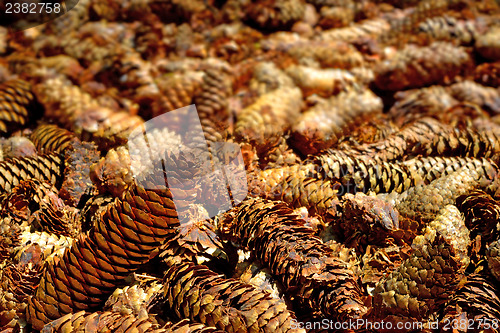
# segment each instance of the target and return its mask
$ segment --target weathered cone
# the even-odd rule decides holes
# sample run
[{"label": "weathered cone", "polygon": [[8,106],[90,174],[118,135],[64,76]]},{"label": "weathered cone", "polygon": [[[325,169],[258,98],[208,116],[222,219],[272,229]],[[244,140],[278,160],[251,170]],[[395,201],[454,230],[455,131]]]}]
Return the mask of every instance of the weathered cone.
[{"label": "weathered cone", "polygon": [[454,320],[460,323],[468,323],[464,326],[478,331],[488,331],[488,327],[493,328],[492,332],[498,332],[498,326],[493,327],[493,323],[499,324],[500,320],[500,302],[498,286],[490,276],[477,273],[467,276],[466,281],[444,308],[443,314],[440,320],[440,327],[448,326],[448,330],[443,330],[443,332],[450,331],[454,327],[450,325]]},{"label": "weathered cone", "polygon": [[456,290],[468,264],[467,248],[469,244],[469,232],[465,226],[462,215],[455,206],[449,205],[442,209],[436,219],[427,226],[423,234],[416,237],[413,242],[413,254],[406,260],[392,273],[379,282],[374,291],[374,310],[378,316],[391,315],[400,316],[404,318],[424,318],[448,301]]},{"label": "weathered cone", "polygon": [[33,142],[39,153],[44,153],[55,152],[62,153],[70,146],[71,142],[78,140],[75,135],[71,132],[65,129],[61,128],[56,125],[52,124],[42,124],[35,129],[30,136],[30,140]]},{"label": "weathered cone", "polygon": [[319,310],[326,316],[341,319],[356,318],[363,315],[366,311],[361,298],[361,292],[357,280],[352,271],[347,268],[347,264],[334,256],[331,249],[315,236],[313,230],[304,226],[305,222],[296,215],[285,204],[259,199],[251,199],[243,203],[236,209],[228,214],[223,224],[224,232],[228,233],[246,249],[251,250],[258,260],[268,267],[284,286],[291,297],[298,300],[299,304],[305,308]]},{"label": "weathered cone", "polygon": [[291,322],[295,317],[293,313],[288,310],[284,301],[272,297],[266,292],[261,291],[252,286],[233,279],[227,279],[210,270],[205,266],[198,266],[190,263],[172,264],[165,274],[164,283],[164,294],[168,302],[168,306],[176,313],[179,318],[186,318],[219,328],[228,332],[283,332],[302,331],[291,329]]}]

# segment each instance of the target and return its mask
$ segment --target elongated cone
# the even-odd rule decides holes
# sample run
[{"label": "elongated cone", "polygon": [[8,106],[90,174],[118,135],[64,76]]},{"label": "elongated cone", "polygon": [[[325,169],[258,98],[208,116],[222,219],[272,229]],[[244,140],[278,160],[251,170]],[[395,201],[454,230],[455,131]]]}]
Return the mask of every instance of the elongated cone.
[{"label": "elongated cone", "polygon": [[377,315],[395,315],[407,318],[424,318],[448,301],[456,290],[468,264],[467,248],[469,244],[469,232],[465,226],[463,218],[457,208],[451,204],[442,209],[436,219],[427,226],[423,234],[415,238],[412,246],[414,251],[410,258],[406,260],[393,272],[378,283],[374,291],[374,308]]},{"label": "elongated cone", "polygon": [[493,114],[497,114],[500,113],[500,93],[497,89],[490,87],[485,87],[478,83],[471,81],[467,80],[465,81],[459,82],[452,85],[449,88],[451,95],[458,100],[463,102],[467,102],[478,105],[483,109]]},{"label": "elongated cone", "polygon": [[492,184],[493,180],[488,174],[480,174],[475,170],[471,170],[464,167],[448,175],[439,178],[426,185],[421,184],[413,187],[402,193],[398,193],[394,192],[387,195],[379,195],[380,198],[386,200],[395,206],[398,211],[403,215],[412,219],[431,220],[436,216],[439,211],[447,205],[455,204],[458,197],[476,189],[486,188]]},{"label": "elongated cone", "polygon": [[452,78],[464,71],[471,63],[471,58],[464,48],[455,46],[449,43],[443,42],[434,42],[430,46],[420,47],[411,44],[396,53],[394,57],[388,61],[380,62],[375,70],[376,74],[375,83],[379,89],[395,91],[410,88],[422,87],[431,84],[444,83],[447,78]]},{"label": "elongated cone", "polygon": [[[498,332],[498,327],[496,324],[500,322],[500,302],[498,285],[490,276],[478,273],[468,275],[464,284],[457,292],[443,310],[443,314],[440,320],[440,327],[450,326],[449,330],[442,330],[448,333],[451,329],[450,323],[456,322],[459,323],[474,323],[474,328],[478,331],[489,331],[487,322],[491,328],[495,322],[495,328],[490,331],[494,332]],[[466,327],[473,328],[470,325],[461,325]]]},{"label": "elongated cone", "polygon": [[498,35],[500,34],[500,28],[497,26],[493,26],[487,33],[480,36],[478,38],[475,45],[477,51],[484,57],[493,60],[500,60],[500,43],[498,39]]},{"label": "elongated cone", "polygon": [[364,38],[375,39],[387,33],[391,28],[391,26],[387,20],[383,18],[375,18],[373,19],[369,19],[357,22],[347,27],[327,30],[318,35],[318,40],[325,41],[343,41],[351,43]]},{"label": "elongated cone", "polygon": [[39,153],[59,152],[60,153],[64,152],[70,145],[71,142],[77,139],[75,134],[65,129],[61,128],[56,125],[52,124],[42,124],[35,129],[30,136],[31,141],[33,142]]},{"label": "elongated cone", "polygon": [[231,135],[232,129],[230,121],[230,114],[228,101],[232,94],[232,77],[229,69],[217,69],[208,69],[205,73],[201,87],[201,92],[195,96],[194,100],[205,136],[206,140],[210,142],[224,141],[226,137]]},{"label": "elongated cone", "polygon": [[498,239],[500,236],[500,204],[488,194],[482,191],[477,190],[458,197],[456,201],[457,208],[464,214],[466,226],[470,230],[472,239],[474,239],[478,234],[481,235],[481,240],[486,244]]},{"label": "elongated cone", "polygon": [[498,174],[499,169],[496,163],[490,159],[484,158],[451,157],[450,157],[420,157],[394,164],[408,169],[415,179],[419,179],[425,184],[429,184],[434,180],[452,173],[463,168],[475,173],[487,179],[494,179]]},{"label": "elongated cone", "polygon": [[398,125],[408,125],[424,117],[438,117],[446,110],[458,104],[458,101],[453,98],[445,87],[439,86],[432,86],[428,87],[401,91],[397,92],[394,96],[396,100],[394,104],[389,111],[389,114]]},{"label": "elongated cone", "polygon": [[288,310],[284,301],[272,297],[266,292],[259,290],[252,286],[233,279],[227,279],[210,270],[205,266],[198,266],[190,263],[172,264],[165,274],[164,283],[164,294],[168,302],[168,306],[176,313],[179,318],[186,318],[219,328],[228,332],[302,332],[302,330],[292,329],[292,321],[295,317],[293,313]]},{"label": "elongated cone", "polygon": [[326,179],[338,181],[341,185],[337,194],[341,195],[349,193],[374,191],[376,193],[384,193],[393,191],[400,192],[404,191],[413,186],[419,181],[419,177],[415,177],[416,173],[412,173],[408,167],[402,164],[383,162],[379,162],[340,150],[335,150],[329,149],[314,159],[314,163],[320,168],[322,177]]},{"label": "elongated cone", "polygon": [[0,133],[9,133],[27,124],[30,120],[30,118],[36,118],[42,114],[37,109],[35,95],[32,93],[31,86],[28,82],[21,80],[12,80],[2,83],[0,86]]},{"label": "elongated cone", "polygon": [[337,204],[337,187],[340,185],[330,180],[316,179],[313,165],[304,165],[297,164],[278,168],[257,171],[249,175],[249,191],[252,196],[259,196],[267,199],[284,201],[295,208],[302,207],[306,207],[313,214],[323,214]]},{"label": "elongated cone", "polygon": [[300,305],[308,309],[314,309],[329,317],[344,320],[360,317],[366,312],[357,279],[351,270],[347,268],[347,264],[333,255],[332,250],[314,235],[313,229],[305,227],[305,221],[301,219],[289,208],[285,204],[259,199],[250,199],[241,204],[238,208],[230,212],[223,224],[223,231],[229,234],[245,248],[251,250],[258,260],[270,269],[287,290],[290,296],[297,300]]},{"label": "elongated cone", "polygon": [[62,179],[64,167],[64,160],[57,154],[52,153],[33,157],[15,158],[0,162],[0,193],[9,192],[22,181],[25,180],[35,179],[43,181],[47,181],[57,187]]},{"label": "elongated cone", "polygon": [[[174,175],[169,176],[168,183],[163,172],[145,175],[140,186],[137,186],[126,192],[123,199],[116,198],[96,220],[94,226],[88,233],[80,235],[62,257],[56,257],[48,263],[35,294],[31,299],[27,312],[28,321],[39,330],[48,322],[74,310],[86,310],[97,306],[131,273],[158,253],[158,247],[175,233],[175,228],[179,225],[178,212],[186,207],[194,198],[196,189],[194,180],[197,170],[194,163],[184,154],[179,155],[167,154],[163,160],[169,169],[177,171],[184,176],[191,175],[193,180],[180,183]],[[173,184],[166,188],[165,184]],[[175,195],[176,200],[175,205],[173,199]]]},{"label": "elongated cone", "polygon": [[290,45],[285,46],[286,52],[299,61],[315,60],[323,67],[350,69],[354,67],[358,67],[362,66],[364,61],[361,53],[353,46],[351,44],[339,41],[327,42],[308,42],[295,42]]},{"label": "elongated cone", "polygon": [[245,10],[247,19],[260,28],[267,30],[289,29],[296,21],[300,20],[303,15],[304,9],[304,2],[301,0],[259,0],[251,3]]},{"label": "elongated cone", "polygon": [[90,313],[83,311],[72,314],[68,314],[46,325],[41,332],[44,333],[62,333],[66,332],[85,333],[105,333],[112,332],[123,333],[127,332],[148,333],[220,333],[224,332],[211,327],[207,327],[202,324],[191,323],[187,319],[174,324],[168,323],[165,327],[161,328],[150,319],[146,317],[137,317],[133,315],[122,315],[117,312],[100,312]]}]

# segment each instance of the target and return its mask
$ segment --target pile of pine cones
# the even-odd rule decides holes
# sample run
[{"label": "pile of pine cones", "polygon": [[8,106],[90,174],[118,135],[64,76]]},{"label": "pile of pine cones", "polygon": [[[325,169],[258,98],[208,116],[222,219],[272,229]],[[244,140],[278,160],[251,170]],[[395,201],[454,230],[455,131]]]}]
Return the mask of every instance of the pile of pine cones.
[{"label": "pile of pine cones", "polygon": [[[25,31],[0,30],[0,332],[279,332],[284,331],[409,332],[500,332],[500,6],[495,0],[192,0],[81,0],[74,9],[57,19]],[[129,151],[128,137],[149,120],[195,103],[207,143],[235,143],[243,155],[248,187],[248,197],[228,211],[217,207],[219,189],[204,183],[196,151],[186,149],[199,122],[179,119],[147,133],[164,165],[146,169],[148,155]],[[223,159],[229,156],[211,149],[212,156]],[[167,177],[160,169],[174,170]]]}]

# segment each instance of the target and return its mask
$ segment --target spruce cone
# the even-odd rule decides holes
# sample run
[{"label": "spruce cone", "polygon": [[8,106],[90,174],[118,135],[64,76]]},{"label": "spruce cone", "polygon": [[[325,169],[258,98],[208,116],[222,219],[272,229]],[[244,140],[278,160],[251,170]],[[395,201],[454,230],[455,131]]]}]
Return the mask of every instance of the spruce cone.
[{"label": "spruce cone", "polygon": [[252,23],[265,30],[289,29],[296,21],[300,20],[303,15],[304,9],[304,4],[303,0],[258,0],[253,3],[247,8],[245,10],[247,17]]},{"label": "spruce cone", "polygon": [[319,34],[318,39],[322,41],[336,42],[341,41],[352,43],[364,39],[374,39],[387,33],[391,28],[391,26],[387,20],[383,18],[376,18],[362,21],[353,24],[347,27],[336,29],[332,29],[324,31]]},{"label": "spruce cone", "polygon": [[318,62],[323,68],[336,68],[349,69],[362,66],[364,62],[362,54],[354,48],[351,44],[339,41],[334,41],[332,42],[309,42],[305,43],[296,42],[289,46],[285,46],[287,53],[294,57],[297,61],[306,62],[310,59]]},{"label": "spruce cone", "polygon": [[13,80],[2,83],[0,86],[0,133],[9,133],[27,124],[31,120],[33,120],[41,115],[37,108],[34,95],[31,90],[31,86],[28,82],[21,80]]},{"label": "spruce cone", "polygon": [[432,220],[441,209],[446,205],[455,204],[456,199],[460,196],[479,188],[486,188],[492,183],[493,179],[487,174],[481,174],[474,170],[470,170],[464,167],[448,175],[439,178],[426,185],[417,185],[400,194],[395,192],[387,195],[380,195],[379,197],[393,204],[402,215],[413,219]]},{"label": "spruce cone", "polygon": [[467,249],[469,242],[469,233],[464,223],[463,218],[455,206],[449,205],[442,209],[436,219],[427,226],[423,234],[416,237],[412,245],[414,252],[410,258],[406,260],[392,273],[379,282],[374,291],[374,309],[378,315],[396,315],[405,318],[424,318],[436,310],[450,299],[453,293],[457,288],[468,264]]},{"label": "spruce cone", "polygon": [[496,62],[492,63],[485,63],[480,65],[476,67],[474,77],[476,82],[487,86],[496,87],[500,86],[500,62]]},{"label": "spruce cone", "polygon": [[17,136],[13,136],[8,139],[0,141],[0,159],[6,159],[28,157],[34,157],[36,154],[36,149],[34,145],[28,138],[24,137]]},{"label": "spruce cone", "polygon": [[143,316],[149,312],[148,310],[154,301],[154,298],[161,293],[163,286],[157,279],[151,279],[151,280],[116,289],[112,295],[108,298],[104,307],[104,310],[115,312],[125,315]]},{"label": "spruce cone", "polygon": [[474,42],[478,34],[474,21],[466,21],[458,20],[453,17],[445,15],[433,18],[429,18],[418,25],[418,31],[424,33],[431,40],[437,40],[448,41],[458,43],[461,45],[469,45]]},{"label": "spruce cone", "polygon": [[468,276],[464,284],[457,292],[446,306],[440,321],[440,327],[448,326],[448,330],[442,330],[442,332],[451,331],[452,323],[458,322],[458,328],[464,331],[498,332],[498,325],[500,322],[500,303],[498,285],[492,281],[491,277],[476,273]]},{"label": "spruce cone", "polygon": [[447,110],[454,106],[458,103],[443,86],[431,86],[422,88],[403,91],[398,91],[395,95],[396,100],[389,113],[398,126],[409,124],[424,117],[433,117],[437,118],[441,116],[443,110]]},{"label": "spruce cone", "polygon": [[59,192],[60,197],[69,205],[75,207],[78,205],[82,196],[92,190],[93,186],[89,173],[92,165],[99,160],[100,155],[95,144],[86,142],[73,141],[69,146],[69,149],[65,150],[65,162],[66,166],[64,172],[65,176]]},{"label": "spruce cone", "polygon": [[382,110],[382,100],[367,89],[351,89],[327,100],[320,102],[299,116],[292,127],[293,146],[299,149],[304,155],[317,153],[319,151],[333,146],[359,119],[370,114],[380,113]]},{"label": "spruce cone", "polygon": [[283,332],[302,331],[291,329],[291,321],[296,317],[287,308],[283,301],[272,297],[266,292],[259,291],[252,286],[233,279],[227,279],[203,266],[197,266],[191,263],[174,264],[166,271],[164,281],[165,285],[164,294],[168,302],[168,306],[173,309],[179,318],[187,318],[199,321],[205,324],[212,325],[228,332]]},{"label": "spruce cone", "polygon": [[259,97],[255,103],[242,110],[238,117],[235,129],[235,135],[238,140],[248,142],[256,145],[258,150],[260,146],[266,146],[268,139],[277,133],[281,133],[290,127],[295,118],[299,115],[302,95],[298,88],[291,88],[285,87],[270,92]]},{"label": "spruce cone", "polygon": [[418,47],[413,45],[409,45],[399,52],[388,62],[381,62],[377,68],[375,82],[378,88],[391,91],[421,87],[432,84],[441,83],[445,83],[447,78],[451,78],[459,74],[470,64],[471,60],[469,55],[464,49],[445,42],[436,42],[427,47]]},{"label": "spruce cone", "polygon": [[493,60],[500,60],[500,43],[498,39],[498,35],[500,34],[500,27],[494,25],[487,33],[480,36],[477,38],[475,46],[476,50],[484,57]]},{"label": "spruce cone", "polygon": [[472,240],[478,235],[481,235],[481,240],[486,244],[498,239],[500,236],[500,204],[496,201],[488,194],[482,191],[477,190],[461,196],[456,199],[457,208],[464,214],[466,226],[470,230]]},{"label": "spruce cone", "polygon": [[363,254],[367,245],[387,246],[399,242],[402,232],[399,227],[399,212],[391,205],[383,200],[360,193],[353,195],[349,193],[342,197],[342,213],[339,223],[339,233],[345,240],[344,244],[349,247],[355,248],[359,254]]},{"label": "spruce cone", "polygon": [[[157,254],[157,248],[175,232],[174,228],[179,225],[178,212],[186,207],[194,199],[195,183],[186,182],[182,184],[173,177],[168,177],[169,188],[163,188],[167,182],[165,175],[146,175],[143,181],[147,188],[137,186],[126,192],[122,200],[116,198],[113,204],[107,206],[105,211],[98,218],[89,233],[80,235],[70,248],[65,251],[62,258],[56,257],[48,264],[35,294],[31,299],[27,312],[28,319],[35,328],[40,329],[48,322],[76,309],[90,309],[102,303],[104,297],[113,291],[117,284],[121,283],[125,277]],[[195,165],[183,155],[177,157],[169,153],[163,161],[168,164],[169,170],[177,170],[185,176],[189,175],[196,176]],[[173,200],[174,194],[176,198],[175,205]]]},{"label": "spruce cone", "polygon": [[43,153],[56,152],[61,153],[65,151],[70,146],[71,142],[77,140],[77,139],[73,133],[65,129],[61,128],[56,125],[50,124],[44,124],[37,127],[32,133],[30,137],[31,140],[34,144],[39,153]]},{"label": "spruce cone", "polygon": [[250,90],[253,90],[257,92],[259,96],[263,95],[277,89],[281,88],[290,87],[294,87],[294,83],[292,79],[273,62],[258,62],[253,70],[253,78],[250,80],[249,85]]},{"label": "spruce cone", "polygon": [[356,318],[363,315],[366,311],[361,298],[361,292],[353,272],[347,268],[347,264],[334,256],[330,248],[322,243],[320,239],[315,236],[312,229],[305,227],[305,221],[293,214],[292,210],[281,203],[276,203],[259,199],[252,199],[243,203],[228,216],[228,220],[233,216],[233,221],[226,221],[223,226],[224,231],[240,242],[244,248],[250,249],[260,262],[269,267],[272,273],[278,278],[292,298],[297,300],[303,308],[319,310],[326,316],[341,319]]},{"label": "spruce cone", "polygon": [[403,164],[383,162],[376,163],[373,159],[358,157],[341,150],[335,150],[329,149],[323,154],[317,157],[314,162],[321,168],[321,175],[326,179],[340,182],[340,186],[337,194],[342,195],[346,193],[350,193],[374,191],[376,193],[383,193],[395,191],[399,193],[405,191],[419,182],[420,178],[417,172],[412,172],[411,169]]},{"label": "spruce cone", "polygon": [[467,102],[475,104],[479,106],[483,109],[493,114],[500,114],[500,93],[498,90],[491,87],[486,87],[479,84],[475,82],[469,80],[453,84],[449,87],[450,93],[453,97],[459,101],[463,102]]}]

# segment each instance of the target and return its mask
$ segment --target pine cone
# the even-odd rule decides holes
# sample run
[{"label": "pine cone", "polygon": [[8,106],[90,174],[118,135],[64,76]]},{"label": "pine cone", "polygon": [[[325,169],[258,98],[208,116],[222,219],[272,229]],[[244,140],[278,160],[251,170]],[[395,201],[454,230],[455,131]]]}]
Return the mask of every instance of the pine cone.
[{"label": "pine cone", "polygon": [[355,248],[359,254],[363,254],[367,245],[376,245],[382,247],[399,243],[402,231],[399,227],[399,213],[394,207],[383,200],[360,193],[353,195],[349,193],[342,197],[342,213],[338,225],[339,230],[338,232],[345,240],[344,244],[349,247]]},{"label": "pine cone", "polygon": [[324,149],[332,147],[357,121],[371,114],[376,114],[382,112],[382,100],[367,89],[351,89],[346,92],[343,92],[327,100],[320,102],[299,116],[292,127],[292,145],[297,148],[305,155],[310,154],[314,154]]},{"label": "pine cone", "polygon": [[379,197],[393,204],[401,214],[412,219],[431,220],[435,217],[438,212],[447,205],[454,204],[458,197],[479,188],[486,188],[492,183],[493,179],[486,174],[480,174],[474,170],[470,170],[466,168],[462,168],[450,174],[439,178],[426,185],[417,185],[400,194],[395,192],[387,195],[380,195]]},{"label": "pine cone", "polygon": [[498,324],[500,321],[500,303],[498,286],[492,281],[491,277],[476,273],[468,275],[462,286],[448,303],[444,309],[443,314],[440,320],[440,327],[448,326],[448,330],[441,330],[444,332],[451,331],[452,323],[458,322],[457,326],[465,332],[470,329],[485,332],[498,332]]},{"label": "pine cone", "polygon": [[5,159],[5,160],[13,158],[32,157],[36,156],[36,149],[34,145],[28,138],[17,136],[13,136],[8,139],[0,141],[0,159]]},{"label": "pine cone", "polygon": [[[353,272],[348,269],[346,263],[339,259],[334,257],[330,248],[322,243],[320,239],[315,236],[313,230],[304,226],[305,221],[293,214],[292,210],[283,204],[257,199],[252,199],[243,203],[228,216],[223,226],[224,231],[240,242],[244,248],[250,249],[260,262],[269,267],[271,271],[280,281],[286,289],[290,296],[297,300],[302,307],[321,311],[324,315],[340,319],[356,318],[364,314],[366,310],[361,299],[361,292]],[[235,217],[229,222],[231,214]]]},{"label": "pine cone", "polygon": [[457,47],[445,42],[436,42],[427,47],[419,47],[412,45],[408,45],[387,62],[381,62],[376,69],[376,74],[375,83],[379,89],[392,91],[420,87],[432,84],[445,83],[461,73],[471,62],[470,56],[463,48]]},{"label": "pine cone", "polygon": [[304,9],[304,2],[301,0],[260,0],[253,3],[247,8],[245,10],[247,19],[260,28],[267,30],[289,29],[296,21],[300,20],[303,15]]},{"label": "pine cone", "polygon": [[374,291],[374,309],[378,315],[396,315],[408,318],[424,318],[436,310],[450,299],[457,288],[468,264],[467,249],[469,242],[469,233],[464,223],[463,218],[455,206],[447,205],[440,213],[432,223],[424,230],[424,234],[416,237],[412,245],[414,252],[409,259],[405,260],[396,270],[378,283]]},{"label": "pine cone", "polygon": [[25,125],[30,121],[41,116],[41,112],[38,109],[35,97],[31,90],[31,86],[28,82],[21,80],[12,80],[2,83],[0,86],[0,132],[4,133],[9,133]]},{"label": "pine cone", "polygon": [[56,125],[50,124],[44,124],[37,127],[32,133],[30,137],[31,140],[34,144],[39,153],[43,153],[56,152],[60,153],[65,151],[70,146],[71,142],[77,140],[77,139],[73,133],[65,129],[61,128]]},{"label": "pine cone", "polygon": [[51,153],[33,157],[15,158],[5,161],[0,162],[0,191],[4,193],[9,192],[22,181],[32,179],[49,182],[57,187],[61,180],[63,174],[64,162],[58,154]]},{"label": "pine cone", "polygon": [[233,279],[227,279],[203,266],[197,266],[191,263],[174,264],[166,271],[164,280],[165,284],[164,294],[168,302],[168,306],[181,318],[185,317],[194,320],[198,320],[203,323],[214,326],[229,332],[244,332],[251,331],[274,332],[290,332],[295,330],[291,329],[291,321],[296,317],[287,308],[283,301],[272,297],[266,292],[259,291],[252,286]]},{"label": "pine cone", "polygon": [[65,149],[65,164],[64,177],[59,194],[66,204],[75,207],[78,205],[83,195],[91,191],[93,186],[89,173],[92,165],[99,160],[100,155],[95,144],[84,142],[74,141],[69,144],[69,149]]},{"label": "pine cone", "polygon": [[478,37],[476,41],[475,48],[482,56],[491,60],[500,60],[500,43],[498,39],[498,35],[500,34],[500,28],[497,26],[493,26],[488,32]]},{"label": "pine cone", "polygon": [[500,86],[500,62],[496,62],[492,63],[485,63],[480,65],[475,68],[475,72],[474,77],[475,81],[481,84],[493,87],[496,87]]},{"label": "pine cone", "polygon": [[[156,255],[161,244],[170,238],[179,224],[178,213],[192,202],[196,189],[193,183],[188,181],[181,185],[174,176],[168,178],[169,188],[164,188],[166,181],[165,176],[153,174],[145,177],[142,183],[146,188],[137,186],[126,192],[122,200],[116,198],[113,204],[107,206],[105,211],[96,220],[94,227],[86,234],[81,234],[71,247],[65,251],[63,257],[56,257],[48,264],[35,294],[31,299],[27,312],[28,319],[35,328],[40,329],[48,322],[76,309],[90,309],[102,303],[104,297],[108,294],[132,272]],[[189,174],[196,178],[195,165],[184,155],[175,156],[169,153],[163,160],[171,170],[177,170],[185,176]],[[176,200],[175,205],[173,199],[175,195]]]},{"label": "pine cone", "polygon": [[481,235],[481,239],[485,245],[497,239],[500,237],[500,204],[496,201],[488,194],[482,191],[478,190],[459,196],[456,200],[456,204],[459,210],[464,214],[466,226],[470,230],[472,240],[478,235]]},{"label": "pine cone", "polygon": [[326,41],[331,42],[342,41],[350,43],[353,43],[359,40],[366,39],[376,39],[390,31],[391,26],[387,20],[383,18],[376,18],[374,19],[370,19],[354,23],[350,26],[342,28],[326,30],[320,33],[317,39],[324,42]]},{"label": "pine cone", "polygon": [[269,138],[276,133],[281,133],[290,127],[295,118],[299,115],[302,95],[298,88],[281,88],[263,95],[257,99],[255,103],[242,110],[237,119],[235,130],[235,135],[238,140],[248,142],[258,146],[265,146]]},{"label": "pine cone", "polygon": [[449,87],[450,93],[453,97],[459,101],[464,102],[472,103],[477,105],[483,109],[493,114],[500,114],[500,93],[497,89],[490,87],[486,87],[479,84],[475,82],[469,80],[460,82],[454,84]]},{"label": "pine cone", "polygon": [[427,19],[418,25],[418,31],[425,34],[430,40],[440,40],[453,42],[462,45],[468,45],[473,44],[478,34],[474,21],[466,21],[458,20],[453,17],[445,15],[446,16],[441,16]]}]

